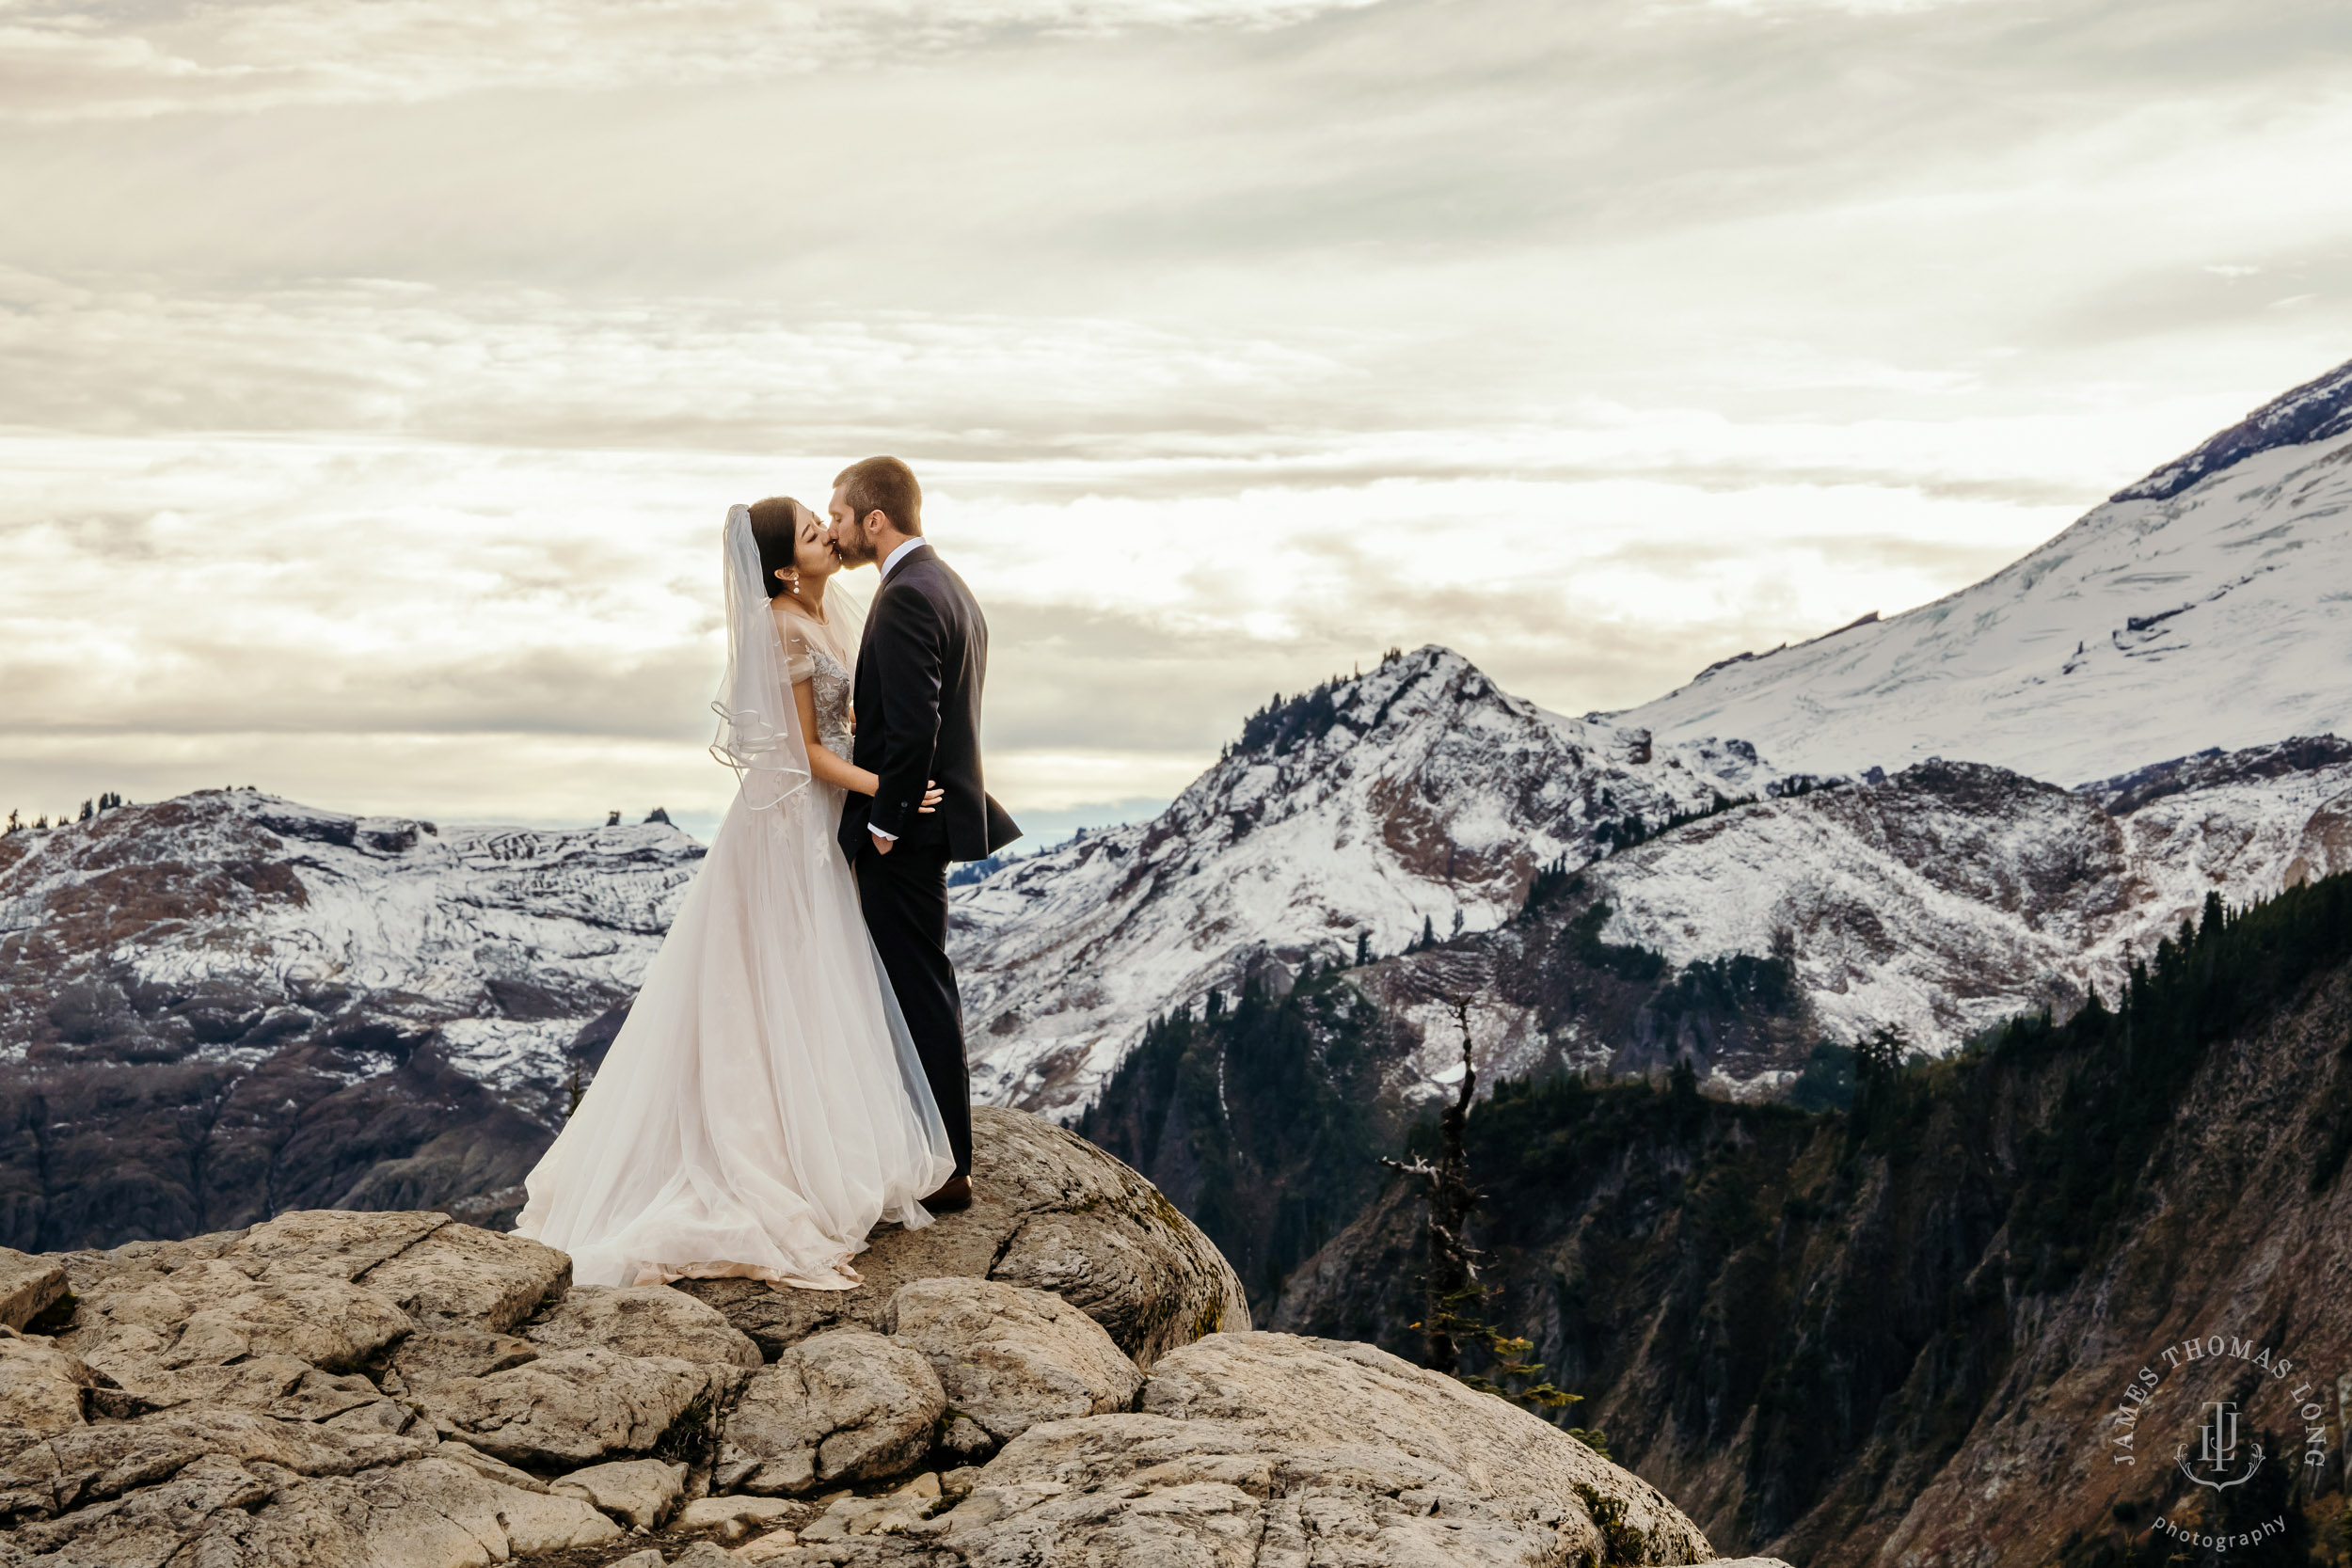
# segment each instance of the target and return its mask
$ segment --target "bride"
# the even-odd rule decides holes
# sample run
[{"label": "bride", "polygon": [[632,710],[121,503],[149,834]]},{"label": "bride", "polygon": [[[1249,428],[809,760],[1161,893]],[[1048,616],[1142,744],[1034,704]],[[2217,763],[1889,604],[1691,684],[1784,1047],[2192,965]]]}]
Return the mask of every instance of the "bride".
[{"label": "bride", "polygon": [[739,792],[598,1074],[556,1142],[531,1174],[516,1231],[571,1254],[580,1284],[655,1284],[681,1277],[749,1276],[806,1290],[848,1290],[860,1281],[850,1263],[877,1222],[930,1225],[922,1201],[955,1173],[947,1133],[863,920],[852,876],[834,842],[845,789],[872,794],[876,776],[850,765],[857,611],[825,592],[839,564],[823,523],[796,500],[778,499],[731,509],[724,530],[729,658],[713,752],[738,771]]}]

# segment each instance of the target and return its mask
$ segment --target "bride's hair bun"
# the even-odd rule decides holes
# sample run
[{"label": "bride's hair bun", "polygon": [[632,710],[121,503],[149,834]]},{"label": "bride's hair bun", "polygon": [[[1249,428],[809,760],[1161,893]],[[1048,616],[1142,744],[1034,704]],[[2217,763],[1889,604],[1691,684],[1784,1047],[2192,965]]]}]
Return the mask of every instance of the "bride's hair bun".
[{"label": "bride's hair bun", "polygon": [[788,496],[765,499],[748,507],[753,534],[759,552],[763,581],[770,599],[787,593],[786,583],[774,574],[797,566],[798,512],[803,508]]}]

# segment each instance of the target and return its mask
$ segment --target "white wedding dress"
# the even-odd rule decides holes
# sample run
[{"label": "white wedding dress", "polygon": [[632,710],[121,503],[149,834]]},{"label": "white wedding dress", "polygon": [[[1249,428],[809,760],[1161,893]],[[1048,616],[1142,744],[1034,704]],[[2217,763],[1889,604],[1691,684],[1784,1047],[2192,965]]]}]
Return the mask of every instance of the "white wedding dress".
[{"label": "white wedding dress", "polygon": [[850,1263],[880,1221],[914,1227],[931,1223],[919,1199],[951,1178],[955,1164],[943,1122],[864,923],[851,874],[834,840],[843,793],[810,778],[789,683],[809,680],[822,745],[847,758],[855,632],[832,607],[829,626],[769,603],[746,509],[734,508],[726,524],[730,661],[714,752],[739,771],[739,792],[600,1070],[561,1135],[527,1179],[528,1200],[515,1229],[570,1254],[579,1284],[633,1285],[687,1277],[750,1276],[804,1289],[845,1290],[858,1282]]}]

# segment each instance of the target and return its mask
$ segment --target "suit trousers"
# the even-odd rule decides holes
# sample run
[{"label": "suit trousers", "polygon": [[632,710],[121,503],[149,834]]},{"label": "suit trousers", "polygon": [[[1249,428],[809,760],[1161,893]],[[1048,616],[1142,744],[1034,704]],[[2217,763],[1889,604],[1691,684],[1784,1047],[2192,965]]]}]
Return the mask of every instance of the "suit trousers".
[{"label": "suit trousers", "polygon": [[969,1177],[972,1169],[971,1101],[960,996],[947,950],[946,847],[899,842],[887,856],[877,852],[869,840],[856,861],[857,884],[864,915],[904,1018],[951,1142],[958,1175]]}]

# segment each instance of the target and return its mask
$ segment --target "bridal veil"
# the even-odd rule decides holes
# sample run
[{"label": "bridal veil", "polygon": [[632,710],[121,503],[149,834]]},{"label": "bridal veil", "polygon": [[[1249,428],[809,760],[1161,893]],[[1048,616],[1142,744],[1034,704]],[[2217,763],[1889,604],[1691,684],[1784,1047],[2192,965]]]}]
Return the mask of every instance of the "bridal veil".
[{"label": "bridal veil", "polygon": [[516,1230],[570,1253],[579,1283],[626,1286],[681,1277],[751,1276],[810,1289],[848,1289],[856,1279],[849,1264],[876,1223],[930,1224],[920,1200],[954,1172],[946,1132],[860,913],[853,879],[834,842],[842,792],[813,779],[747,508],[731,509],[724,531],[729,664],[713,706],[721,717],[712,753],[738,772],[739,791],[596,1079],[550,1150],[526,1180],[529,1198]]}]

